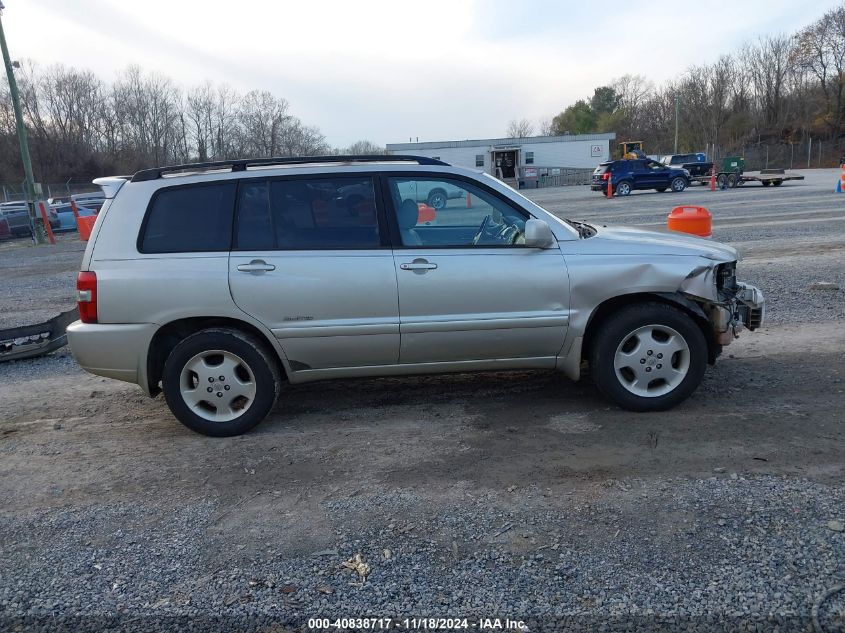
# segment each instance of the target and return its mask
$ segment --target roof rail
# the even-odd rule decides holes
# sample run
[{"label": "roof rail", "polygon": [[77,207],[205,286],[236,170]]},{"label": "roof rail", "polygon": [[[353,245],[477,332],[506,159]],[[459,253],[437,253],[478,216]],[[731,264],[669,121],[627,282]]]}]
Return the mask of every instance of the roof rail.
[{"label": "roof rail", "polygon": [[231,172],[240,171],[245,171],[248,167],[282,165],[291,165],[317,163],[345,163],[356,162],[360,163],[375,162],[410,162],[422,165],[428,165],[449,166],[449,164],[438,159],[420,156],[404,155],[360,155],[338,156],[287,157],[227,160],[184,164],[141,170],[135,173],[130,180],[134,182],[153,180],[160,178],[167,174],[176,174],[180,172],[211,170],[230,168]]}]

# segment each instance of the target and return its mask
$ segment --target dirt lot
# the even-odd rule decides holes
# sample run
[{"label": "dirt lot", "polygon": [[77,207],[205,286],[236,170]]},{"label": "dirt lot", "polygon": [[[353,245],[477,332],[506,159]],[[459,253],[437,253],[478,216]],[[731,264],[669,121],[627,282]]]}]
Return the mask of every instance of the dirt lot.
[{"label": "dirt lot", "polygon": [[[813,289],[817,280],[845,285],[845,196],[834,195],[835,171],[808,171],[806,183],[712,193],[696,186],[682,194],[637,193],[611,202],[583,187],[536,191],[531,197],[558,214],[599,223],[659,225],[674,204],[703,204],[715,214],[716,238],[738,245],[746,256],[738,276],[761,286],[769,301],[769,324],[730,346],[693,398],[673,412],[633,415],[608,406],[588,383],[573,384],[558,376],[533,372],[346,381],[287,387],[273,416],[247,437],[213,440],[193,434],[173,420],[162,399],[148,400],[136,387],[83,374],[65,350],[45,358],[0,366],[0,628],[48,625],[53,629],[167,630],[198,622],[198,629],[269,631],[305,627],[309,617],[377,616],[401,619],[418,616],[492,618],[524,619],[532,630],[643,630],[807,630],[815,603],[845,578],[845,291]],[[55,252],[13,243],[0,244],[1,327],[47,317],[70,303],[70,289],[82,246],[68,237]],[[845,630],[845,598],[841,592],[823,601],[818,614],[825,631]],[[372,567],[365,584],[340,564],[360,552]]]}]

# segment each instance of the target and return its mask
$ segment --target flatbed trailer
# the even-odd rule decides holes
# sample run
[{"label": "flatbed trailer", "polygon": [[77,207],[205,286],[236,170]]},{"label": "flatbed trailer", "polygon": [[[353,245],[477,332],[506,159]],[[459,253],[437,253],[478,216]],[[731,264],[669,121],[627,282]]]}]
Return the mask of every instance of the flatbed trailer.
[{"label": "flatbed trailer", "polygon": [[[767,187],[771,185],[776,187],[789,180],[804,180],[804,176],[786,172],[782,169],[765,169],[758,172],[752,172],[748,173],[733,171],[720,171],[716,172],[716,186],[721,189],[733,188],[741,186],[748,182],[759,182],[762,186]],[[711,175],[705,176],[692,176],[691,181],[700,183],[707,186],[710,183]]]}]

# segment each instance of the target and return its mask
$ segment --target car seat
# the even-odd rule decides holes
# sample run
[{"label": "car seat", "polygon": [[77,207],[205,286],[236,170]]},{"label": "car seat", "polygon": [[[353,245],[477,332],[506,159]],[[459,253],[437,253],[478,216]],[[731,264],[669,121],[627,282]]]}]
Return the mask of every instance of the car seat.
[{"label": "car seat", "polygon": [[418,221],[419,212],[419,208],[416,202],[410,199],[407,199],[402,201],[398,208],[397,218],[403,245],[408,246],[417,246],[424,244],[415,229]]}]

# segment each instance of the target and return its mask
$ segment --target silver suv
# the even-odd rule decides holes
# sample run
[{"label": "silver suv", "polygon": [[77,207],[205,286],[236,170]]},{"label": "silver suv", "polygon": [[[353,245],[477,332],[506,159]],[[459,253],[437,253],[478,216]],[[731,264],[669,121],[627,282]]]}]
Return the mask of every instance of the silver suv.
[{"label": "silver suv", "polygon": [[[173,414],[190,429],[212,436],[232,436],[251,429],[271,412],[285,384],[332,378],[538,368],[558,371],[577,381],[585,364],[600,391],[623,408],[635,411],[665,410],[681,402],[698,387],[706,367],[743,328],[756,329],[763,321],[763,296],[757,288],[736,281],[737,252],[729,246],[680,234],[602,227],[557,218],[493,177],[428,158],[394,156],[244,160],[144,170],[130,177],[96,179],[107,195],[87,246],[77,284],[81,320],[68,327],[68,338],[75,357],[88,372],[138,384],[152,397],[162,391]],[[425,207],[406,192],[437,188],[462,191],[437,210],[437,223],[420,221]]]}]

